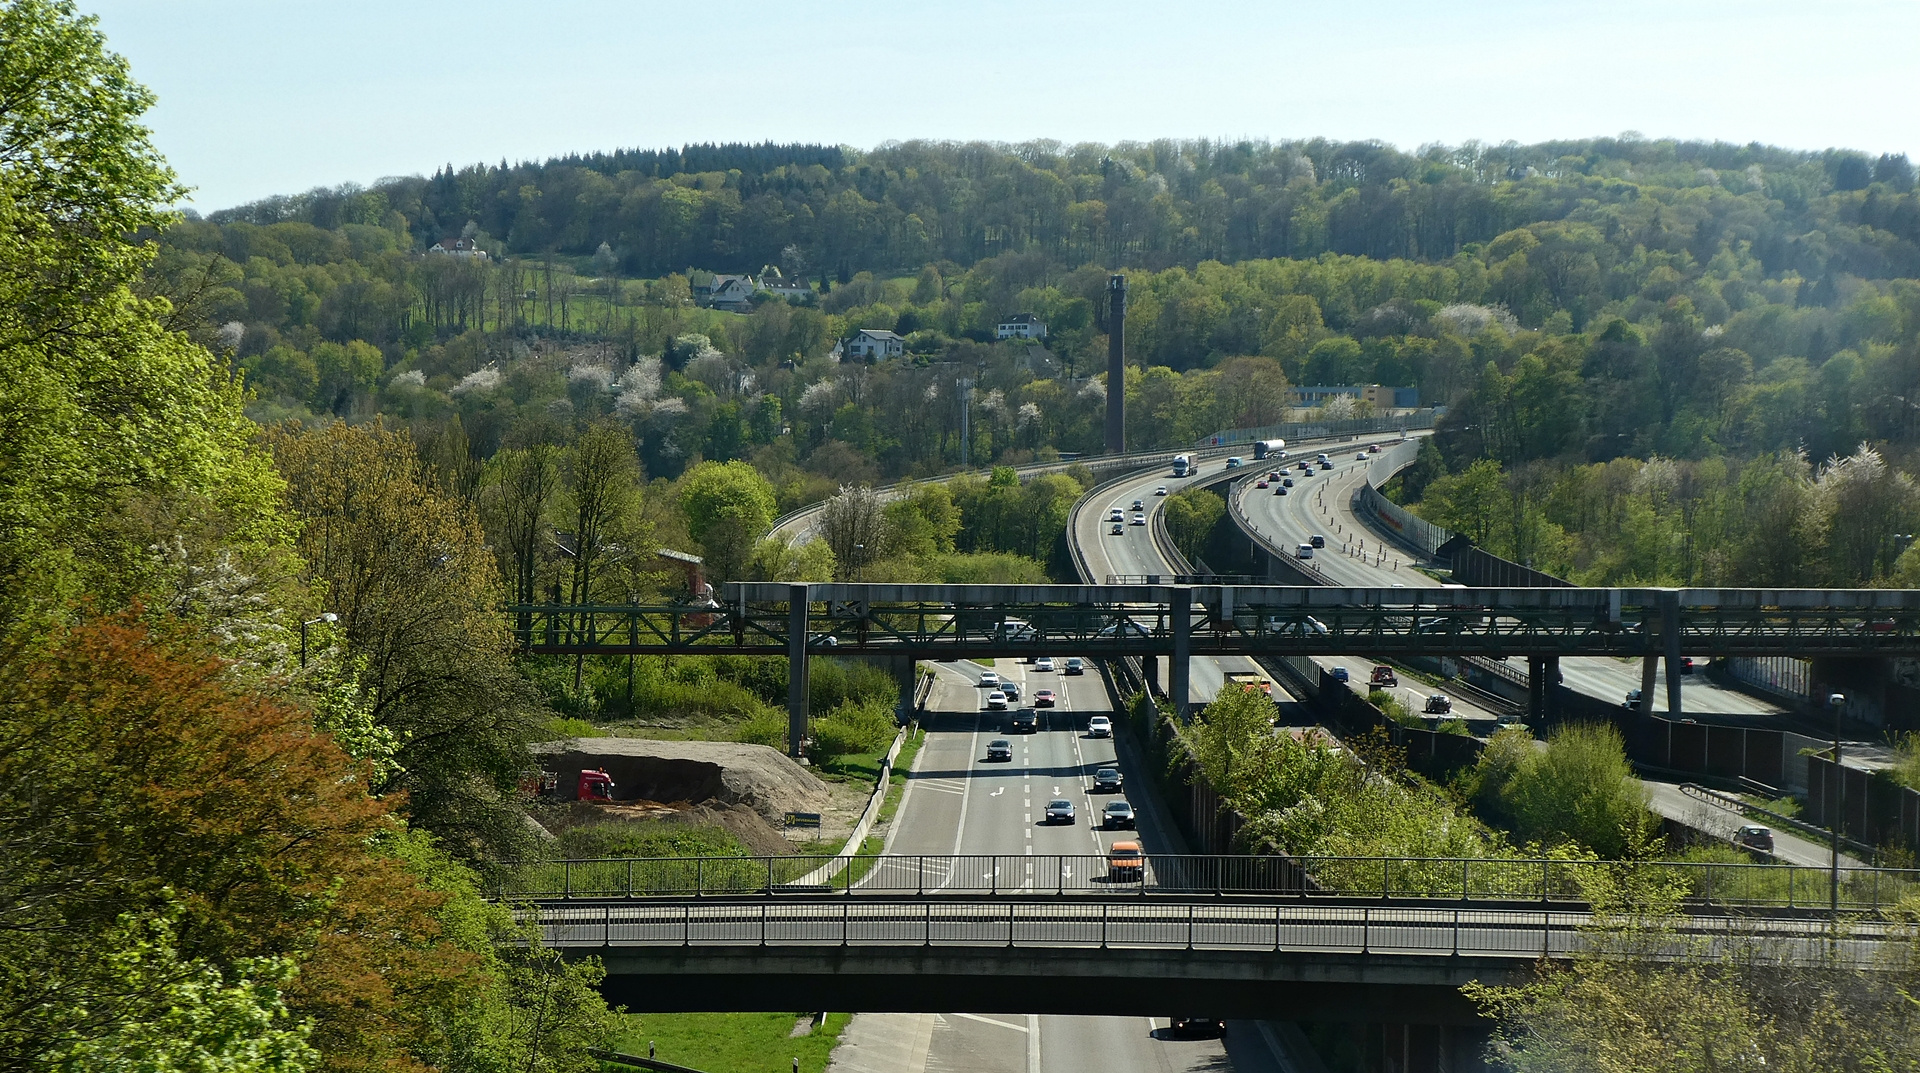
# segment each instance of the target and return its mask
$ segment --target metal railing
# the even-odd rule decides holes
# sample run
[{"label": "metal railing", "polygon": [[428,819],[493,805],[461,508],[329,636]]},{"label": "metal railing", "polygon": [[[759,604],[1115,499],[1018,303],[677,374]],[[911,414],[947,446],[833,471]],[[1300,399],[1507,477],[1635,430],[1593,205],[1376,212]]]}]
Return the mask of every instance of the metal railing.
[{"label": "metal railing", "polygon": [[[1549,910],[1297,905],[1196,902],[1177,904],[1102,901],[1068,904],[1009,901],[984,903],[843,899],[835,901],[731,903],[607,903],[522,909],[522,917],[537,914],[546,944],[557,947],[723,949],[868,947],[911,951],[931,947],[1195,950],[1521,959],[1564,956],[1589,947],[1588,914]],[[1871,965],[1887,963],[1910,939],[1903,931],[1858,924],[1836,935],[1823,921],[1683,917],[1659,945],[1635,953],[1655,960],[1697,953],[1701,944],[1714,953],[1734,942],[1767,944],[1743,948],[1776,963]]]},{"label": "metal railing", "polygon": [[[829,881],[803,884],[799,881],[835,858],[806,856],[604,859],[527,864],[511,868],[496,893],[503,899],[543,901],[820,895],[940,898],[1100,896],[1145,899],[1183,897],[1290,900],[1522,903],[1585,906],[1596,891],[1616,891],[1624,882],[1660,882],[1682,889],[1691,904],[1729,908],[1798,910],[1828,908],[1831,870],[1825,867],[1709,862],[1588,862],[1542,858],[1522,859],[1148,855],[1138,868],[1102,855],[1001,855],[884,855],[856,857]],[[1920,893],[1920,869],[1841,868],[1840,905],[1845,912],[1870,913],[1891,908],[1907,895]]]}]

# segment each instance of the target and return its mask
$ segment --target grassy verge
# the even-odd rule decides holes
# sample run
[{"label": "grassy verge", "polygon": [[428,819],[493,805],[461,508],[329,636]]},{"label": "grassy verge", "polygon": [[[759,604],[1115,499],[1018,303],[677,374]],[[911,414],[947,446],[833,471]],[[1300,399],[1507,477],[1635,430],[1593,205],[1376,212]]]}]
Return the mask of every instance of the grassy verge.
[{"label": "grassy verge", "polygon": [[650,1042],[658,1059],[714,1073],[741,1071],[789,1071],[794,1057],[800,1060],[799,1068],[807,1073],[824,1073],[831,1052],[850,1018],[850,1014],[830,1014],[807,1035],[791,1038],[797,1020],[807,1013],[755,1013],[741,1014],[677,1013],[628,1015],[614,1049],[630,1054],[647,1055]]},{"label": "grassy verge", "polygon": [[926,734],[925,729],[915,728],[903,745],[892,771],[886,797],[878,814],[878,823],[890,823],[903,800],[905,784],[914,761],[925,740]]}]

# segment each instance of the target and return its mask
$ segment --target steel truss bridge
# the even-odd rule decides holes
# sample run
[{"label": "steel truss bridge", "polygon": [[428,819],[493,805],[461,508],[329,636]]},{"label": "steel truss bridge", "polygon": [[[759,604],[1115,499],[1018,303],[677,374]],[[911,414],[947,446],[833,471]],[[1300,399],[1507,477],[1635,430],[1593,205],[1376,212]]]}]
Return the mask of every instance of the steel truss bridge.
[{"label": "steel truss bridge", "polygon": [[514,643],[531,654],[641,654],[881,655],[927,659],[1074,654],[1093,657],[1333,654],[1562,657],[1587,656],[1771,655],[1887,657],[1920,655],[1920,590],[1613,589],[1593,588],[1493,589],[1342,588],[1240,585],[907,585],[732,583],[718,605],[587,606],[533,605],[507,608]]}]

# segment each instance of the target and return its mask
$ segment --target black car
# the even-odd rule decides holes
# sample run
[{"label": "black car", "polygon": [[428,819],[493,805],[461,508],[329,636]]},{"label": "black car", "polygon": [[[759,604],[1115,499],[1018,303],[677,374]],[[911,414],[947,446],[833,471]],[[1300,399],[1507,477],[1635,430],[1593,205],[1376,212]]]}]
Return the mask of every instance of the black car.
[{"label": "black car", "polygon": [[1178,1036],[1224,1036],[1227,1030],[1225,1019],[1202,1016],[1176,1016],[1170,1018],[1169,1033]]},{"label": "black car", "polygon": [[1023,709],[1013,713],[1009,721],[1009,732],[1013,733],[1030,734],[1037,733],[1038,726],[1037,713],[1031,709]]},{"label": "black car", "polygon": [[1095,772],[1092,793],[1118,793],[1123,791],[1124,780],[1122,774],[1117,768],[1109,767],[1101,767]]},{"label": "black car", "polygon": [[1012,757],[1011,744],[1007,739],[995,739],[988,742],[986,760],[991,761],[1011,761]]},{"label": "black car", "polygon": [[1021,688],[1018,682],[1010,680],[1003,680],[999,688],[1009,700],[1019,700],[1021,693]]},{"label": "black car", "polygon": [[1102,809],[1102,825],[1109,829],[1136,829],[1136,817],[1133,807],[1124,800],[1109,801]]}]

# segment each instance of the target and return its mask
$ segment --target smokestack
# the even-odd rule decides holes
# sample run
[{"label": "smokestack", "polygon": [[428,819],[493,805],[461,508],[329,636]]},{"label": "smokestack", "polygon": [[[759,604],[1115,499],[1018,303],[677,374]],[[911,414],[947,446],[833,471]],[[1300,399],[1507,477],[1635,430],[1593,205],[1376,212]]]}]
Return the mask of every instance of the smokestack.
[{"label": "smokestack", "polygon": [[1112,274],[1107,285],[1107,313],[1109,344],[1105,434],[1105,450],[1110,453],[1125,452],[1125,388],[1124,341],[1127,289],[1125,277],[1120,274]]}]

